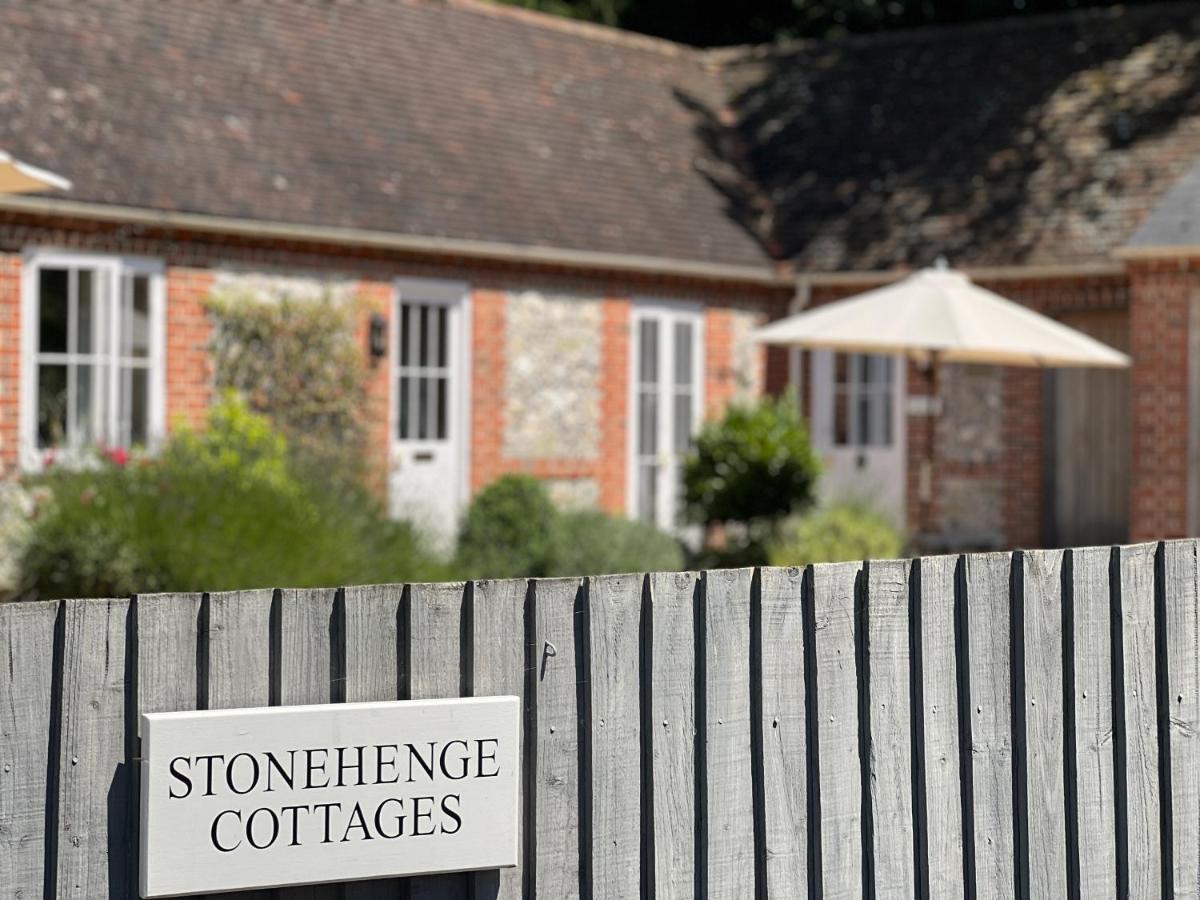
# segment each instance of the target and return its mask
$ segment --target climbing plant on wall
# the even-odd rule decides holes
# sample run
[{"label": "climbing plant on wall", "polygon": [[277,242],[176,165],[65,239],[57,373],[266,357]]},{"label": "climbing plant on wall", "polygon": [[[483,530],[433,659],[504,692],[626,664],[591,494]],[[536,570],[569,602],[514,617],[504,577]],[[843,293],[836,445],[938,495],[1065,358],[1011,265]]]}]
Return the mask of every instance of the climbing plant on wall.
[{"label": "climbing plant on wall", "polygon": [[289,445],[301,460],[329,474],[361,475],[366,460],[366,364],[354,330],[359,301],[324,292],[315,297],[260,293],[244,290],[216,290],[206,302],[213,324],[211,347],[216,388],[238,392],[251,409],[268,417],[287,438]]}]

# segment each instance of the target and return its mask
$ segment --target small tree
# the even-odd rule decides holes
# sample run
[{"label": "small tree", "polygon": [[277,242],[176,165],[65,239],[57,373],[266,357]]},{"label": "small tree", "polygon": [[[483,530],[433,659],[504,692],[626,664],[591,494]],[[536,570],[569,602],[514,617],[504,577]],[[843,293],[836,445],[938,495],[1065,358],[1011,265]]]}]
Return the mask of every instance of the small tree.
[{"label": "small tree", "polygon": [[764,542],[772,537],[785,516],[811,508],[820,467],[793,394],[775,398],[767,398],[753,405],[737,404],[730,406],[720,420],[709,422],[702,429],[684,467],[685,500],[690,519],[705,525],[711,542],[722,526],[735,522],[742,546],[733,555],[743,562],[762,562]]}]

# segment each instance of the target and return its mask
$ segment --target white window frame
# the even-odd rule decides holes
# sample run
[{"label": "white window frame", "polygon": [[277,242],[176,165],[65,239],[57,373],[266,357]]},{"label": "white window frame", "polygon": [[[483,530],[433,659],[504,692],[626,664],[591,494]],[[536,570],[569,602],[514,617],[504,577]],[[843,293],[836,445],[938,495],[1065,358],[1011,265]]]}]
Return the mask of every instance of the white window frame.
[{"label": "white window frame", "polygon": [[[657,320],[662,328],[670,329],[677,321],[692,324],[692,352],[695,386],[693,393],[692,430],[693,437],[703,425],[706,399],[707,366],[705,357],[706,335],[706,305],[694,301],[650,298],[634,298],[631,316],[628,347],[627,438],[626,495],[626,513],[628,518],[639,520],[640,485],[638,436],[639,422],[639,335],[641,322],[650,319]],[[660,399],[658,423],[658,443],[660,458],[664,447],[670,447],[673,455],[673,435],[667,425],[668,417],[664,415]],[[668,352],[659,357],[659,371],[673,379],[673,346],[667,341]],[[671,531],[681,535],[685,530],[685,522],[677,521]],[[674,424],[673,412],[670,417],[670,425]],[[663,527],[656,521],[656,527]]]},{"label": "white window frame", "polygon": [[[899,362],[895,357],[885,354],[835,353],[833,359],[831,410],[830,411],[831,445],[839,449],[891,448],[897,445],[899,427],[895,407],[895,393]],[[881,432],[886,421],[888,427],[887,441],[869,440],[861,432],[858,405],[864,396],[874,398],[870,427]],[[863,380],[858,366],[864,358],[882,362],[891,369],[887,382]],[[847,440],[843,444],[837,441],[837,408],[839,396],[845,396],[847,423]],[[837,381],[838,356],[845,357],[849,378],[844,384]]]},{"label": "white window frame", "polygon": [[[70,461],[76,456],[92,453],[92,448],[39,448],[37,431],[38,411],[38,365],[43,356],[40,346],[39,284],[41,270],[48,268],[87,268],[95,270],[99,276],[110,280],[106,296],[119,297],[122,277],[132,274],[148,276],[150,309],[147,396],[147,449],[153,452],[160,446],[165,433],[165,351],[166,307],[165,268],[161,260],[147,257],[110,255],[45,248],[31,248],[23,254],[21,277],[21,335],[18,439],[20,465],[24,471],[36,472],[44,468],[49,453],[57,460]],[[118,380],[110,377],[107,381],[109,419],[106,425],[106,437],[123,430],[129,425],[118,421]],[[105,322],[109,349],[106,354],[114,359],[119,317],[106,313]],[[75,354],[68,345],[67,353],[53,354],[69,365],[96,354]]]},{"label": "white window frame", "polygon": [[456,441],[459,498],[469,497],[471,440],[472,320],[471,287],[467,282],[439,279],[405,277],[395,279],[390,316],[388,361],[389,383],[388,427],[393,461],[401,448],[431,442],[418,439],[400,440],[398,432],[398,389],[400,373],[400,311],[402,303],[408,302],[457,308],[459,312],[459,335],[448,370],[456,406],[452,421],[448,421],[450,439]]}]

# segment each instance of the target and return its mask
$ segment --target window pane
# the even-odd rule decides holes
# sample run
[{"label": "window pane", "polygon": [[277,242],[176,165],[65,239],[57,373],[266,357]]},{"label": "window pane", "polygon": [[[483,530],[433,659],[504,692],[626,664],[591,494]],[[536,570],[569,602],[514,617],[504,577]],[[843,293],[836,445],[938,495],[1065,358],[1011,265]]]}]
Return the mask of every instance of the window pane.
[{"label": "window pane", "polygon": [[833,420],[834,444],[840,446],[845,446],[850,444],[848,398],[845,388],[834,390]]},{"label": "window pane", "polygon": [[419,308],[419,355],[418,360],[419,364],[423,366],[428,365],[429,360],[430,324],[429,307],[422,304]]},{"label": "window pane", "polygon": [[847,354],[839,353],[834,353],[834,380],[836,385],[846,385],[850,378],[850,361],[851,357]]},{"label": "window pane", "polygon": [[893,443],[892,430],[893,432],[893,407],[892,398],[890,392],[881,394],[880,398],[881,406],[881,432],[878,437],[880,446],[891,446]]},{"label": "window pane", "polygon": [[638,398],[639,405],[638,416],[638,452],[645,455],[654,455],[657,451],[657,396],[654,392],[640,391]]},{"label": "window pane", "polygon": [[639,324],[639,379],[642,383],[649,384],[658,383],[658,322],[651,320],[642,320]]},{"label": "window pane", "polygon": [[59,446],[64,443],[66,435],[67,393],[67,368],[63,365],[40,365],[38,369],[38,446],[43,448]]},{"label": "window pane", "polygon": [[400,440],[409,438],[410,395],[409,384],[411,378],[407,376],[400,376],[397,393],[398,401],[397,435]]},{"label": "window pane", "polygon": [[417,418],[416,423],[417,436],[421,439],[426,439],[428,435],[429,397],[429,379],[423,378],[418,378]]},{"label": "window pane", "polygon": [[436,406],[437,412],[436,428],[435,437],[440,440],[445,440],[447,437],[447,378],[439,378],[436,380],[437,388]]},{"label": "window pane", "polygon": [[411,314],[412,310],[410,304],[401,304],[400,313],[399,342],[399,360],[401,366],[409,366],[411,325]]},{"label": "window pane", "polygon": [[676,394],[674,405],[674,449],[677,454],[686,453],[690,449],[692,430],[693,398],[691,394]]},{"label": "window pane", "polygon": [[75,332],[76,352],[86,354],[100,351],[99,340],[101,319],[98,299],[95,295],[96,282],[92,270],[76,270],[77,289],[76,324]]},{"label": "window pane", "polygon": [[67,352],[68,317],[68,271],[63,269],[42,269],[39,278],[39,352]]},{"label": "window pane", "polygon": [[436,365],[443,366],[449,366],[447,334],[448,320],[448,309],[444,306],[438,308],[438,325],[437,332],[438,336]]},{"label": "window pane", "polygon": [[693,328],[690,322],[677,322],[674,329],[675,339],[675,385],[680,386],[691,386],[694,380],[693,369]]},{"label": "window pane", "polygon": [[147,358],[149,354],[149,328],[150,316],[149,277],[145,275],[137,275],[132,278],[130,308],[124,326],[123,344],[130,356],[137,358]]},{"label": "window pane", "polygon": [[657,466],[653,462],[639,464],[638,507],[638,518],[645,522],[654,523],[656,519],[657,500],[656,496],[657,486]]},{"label": "window pane", "polygon": [[872,401],[873,394],[865,392],[859,392],[855,402],[856,418],[856,427],[852,439],[856,446],[871,445],[872,427],[871,423]]},{"label": "window pane", "polygon": [[148,436],[148,395],[149,373],[147,369],[141,367],[129,369],[129,404],[127,412],[129,424],[130,445],[146,444]]},{"label": "window pane", "polygon": [[74,431],[69,442],[76,446],[92,446],[99,440],[101,432],[98,412],[100,389],[98,374],[98,368],[88,365],[75,366],[74,413]]}]

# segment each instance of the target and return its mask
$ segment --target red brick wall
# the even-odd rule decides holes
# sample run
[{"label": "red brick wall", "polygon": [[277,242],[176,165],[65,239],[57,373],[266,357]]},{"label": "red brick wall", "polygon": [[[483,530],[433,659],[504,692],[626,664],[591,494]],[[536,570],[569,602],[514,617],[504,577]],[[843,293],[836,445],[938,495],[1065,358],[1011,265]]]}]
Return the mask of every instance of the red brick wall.
[{"label": "red brick wall", "polygon": [[601,393],[601,436],[597,475],[599,480],[601,508],[611,513],[624,512],[626,505],[626,495],[629,414],[628,409],[630,364],[631,302],[627,299],[605,299],[602,306]]},{"label": "red brick wall", "polygon": [[471,402],[472,408],[471,461],[470,484],[473,493],[511,469],[506,467],[503,458],[505,359],[505,316],[506,294],[501,290],[476,290],[472,294],[472,379]]},{"label": "red brick wall", "polygon": [[1134,362],[1131,385],[1132,415],[1132,478],[1130,504],[1130,539],[1139,540],[1179,537],[1188,534],[1189,465],[1188,461],[1189,369],[1189,308],[1192,298],[1200,295],[1200,266],[1199,262],[1166,261],[1130,265],[1130,310],[1131,352]]},{"label": "red brick wall", "polygon": [[0,477],[14,470],[18,461],[18,450],[21,306],[20,301],[20,256],[3,253],[0,257]]},{"label": "red brick wall", "polygon": [[[372,486],[382,496],[386,490],[391,454],[391,369],[389,357],[369,359],[366,380],[366,409],[362,411],[368,434],[368,471]],[[356,287],[356,295],[361,304],[359,311],[358,346],[368,348],[370,320],[374,314],[382,315],[389,347],[391,343],[391,325],[394,291],[392,284],[385,281],[360,281]]]},{"label": "red brick wall", "polygon": [[166,274],[166,419],[168,430],[180,424],[200,425],[213,397],[212,366],[209,353],[211,323],[203,304],[211,291],[214,276],[211,270],[187,267],[168,267]]}]

